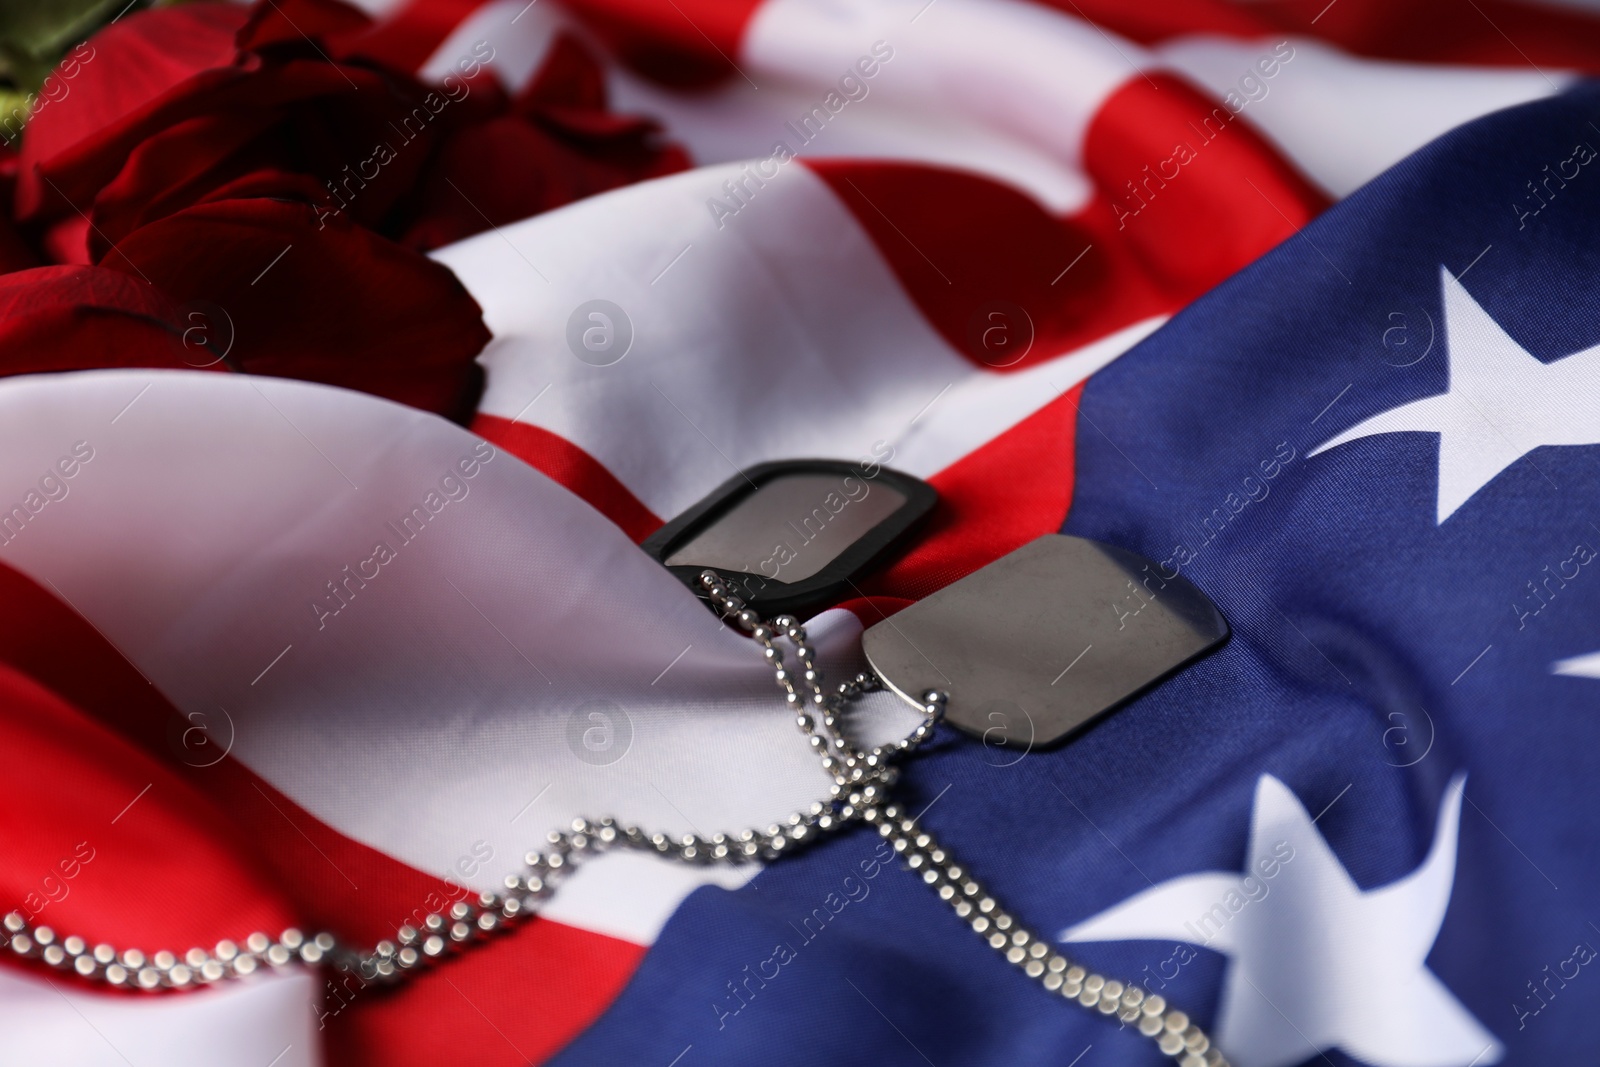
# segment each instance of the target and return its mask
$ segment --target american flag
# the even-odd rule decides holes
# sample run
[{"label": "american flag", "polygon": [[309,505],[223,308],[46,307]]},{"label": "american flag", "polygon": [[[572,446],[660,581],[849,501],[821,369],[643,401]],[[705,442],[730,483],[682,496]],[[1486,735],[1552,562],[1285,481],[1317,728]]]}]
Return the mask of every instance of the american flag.
[{"label": "american flag", "polygon": [[[1600,747],[1600,578],[1597,260],[1600,16],[1574,0],[1194,0],[1131,5],[1091,0],[366,0],[359,6],[263,0],[256,32],[306,38],[331,68],[412,72],[437,102],[390,116],[393,138],[341,148],[347,167],[313,174],[324,224],[360,215],[429,124],[496,91],[513,98],[585,61],[611,120],[657,122],[656,160],[624,182],[550,164],[578,192],[547,212],[491,203],[492,151],[439,172],[459,199],[416,240],[482,310],[481,395],[455,422],[403,391],[275,366],[233,375],[126,359],[0,362],[0,674],[9,767],[0,778],[0,914],[148,955],[297,927],[368,945],[491,889],[575,818],[609,815],[675,836],[775,822],[826,791],[765,664],[637,544],[737,472],[773,459],[871,457],[936,486],[939,506],[914,540],[808,625],[831,677],[861,668],[861,630],[1041,535],[1065,530],[1136,551],[1205,589],[1231,623],[1232,641],[1061,747],[1020,753],[945,731],[903,773],[904,799],[1014,913],[1062,949],[1182,1006],[1239,1067],[1361,1063],[1381,1067],[1577,1062],[1600,1041],[1595,756]],[[305,966],[187,992],[116,991],[18,951],[0,953],[0,1064],[302,1066],[321,1064],[1156,1064],[1168,1058],[1133,1027],[1047,995],[976,937],[869,832],[856,830],[767,865],[689,866],[620,851],[586,862],[530,920],[391,989]],[[31,315],[38,273],[145,261],[138,222],[108,233],[144,149],[91,182],[57,132],[74,93],[36,105],[8,171],[21,232],[61,263],[0,273],[0,330]],[[236,33],[245,11],[201,5],[132,12],[87,39],[65,88],[149,81],[148,110],[237,60],[195,61],[210,36],[161,28],[178,11]],[[290,344],[349,346],[338,322],[268,289],[297,267],[294,244],[238,268]],[[88,314],[27,335],[29,359],[95,318]],[[180,138],[200,119],[167,113],[138,136]],[[911,715],[883,693],[867,707],[889,733]],[[192,302],[183,311],[210,332],[228,308]]]}]

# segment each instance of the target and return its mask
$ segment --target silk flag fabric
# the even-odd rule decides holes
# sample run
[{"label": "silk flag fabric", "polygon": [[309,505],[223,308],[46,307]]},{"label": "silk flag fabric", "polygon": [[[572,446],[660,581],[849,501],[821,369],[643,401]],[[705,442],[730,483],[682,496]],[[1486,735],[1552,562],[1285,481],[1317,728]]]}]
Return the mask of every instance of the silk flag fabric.
[{"label": "silk flag fabric", "polygon": [[[1587,774],[1600,630],[1582,587],[1600,537],[1585,518],[1597,422],[1588,286],[1595,23],[1575,7],[1226,4],[1159,7],[1020,3],[551,4],[374,7],[359,19],[362,53],[446,91],[475,63],[508,95],[525,92],[582,49],[614,114],[653,118],[685,164],[524,218],[503,218],[465,169],[448,172],[479,231],[428,253],[482,312],[481,390],[454,423],[379,381],[103,362],[0,380],[4,704],[14,761],[4,784],[6,906],[95,942],[180,949],[293,925],[370,943],[465,892],[497,888],[548,831],[605,813],[676,834],[774,821],[826,791],[760,660],[636,544],[741,468],[787,457],[873,458],[934,483],[941,504],[915,541],[810,624],[831,677],[860,668],[860,630],[1041,534],[1063,530],[1130,548],[1201,585],[1231,621],[1232,642],[1060,749],[1019,753],[947,731],[906,770],[906,799],[1012,910],[1099,969],[1143,983],[1195,1015],[1235,1064],[1467,1064],[1567,1060],[1593,1044]],[[535,920],[393,990],[355,989],[305,969],[179,995],[130,996],[11,958],[0,975],[4,1062],[228,1064],[635,1062],[1159,1062],[1149,1041],[1044,994],[991,954],[863,831],[764,867],[701,868],[615,853],[582,867]],[[868,702],[871,730],[904,735],[915,716],[885,694]],[[604,359],[581,344],[593,301],[610,307]],[[120,61],[108,44],[79,85]]]}]

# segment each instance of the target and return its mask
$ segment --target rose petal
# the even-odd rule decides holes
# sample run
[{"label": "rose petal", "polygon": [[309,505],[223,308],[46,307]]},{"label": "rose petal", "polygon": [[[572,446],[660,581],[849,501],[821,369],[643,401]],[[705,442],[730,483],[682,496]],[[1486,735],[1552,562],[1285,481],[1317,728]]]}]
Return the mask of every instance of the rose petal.
[{"label": "rose petal", "polygon": [[181,334],[174,309],[162,295],[145,282],[121,272],[93,266],[45,266],[0,275],[0,375],[120,366],[185,367],[203,360],[182,361]]},{"label": "rose petal", "polygon": [[17,196],[18,216],[31,218],[60,197],[80,201],[86,209],[94,190],[75,186],[57,194],[37,168],[87,145],[115,140],[118,133],[158,107],[169,94],[192,86],[197,77],[208,87],[225,80],[238,53],[232,38],[247,16],[236,4],[193,3],[133,13],[112,23],[64,60],[55,75],[69,90],[66,96],[44,108],[30,121],[22,145],[22,168]]},{"label": "rose petal", "polygon": [[483,378],[474,358],[490,338],[476,303],[447,268],[334,214],[300,203],[266,199],[230,199],[188,208],[134,231],[102,261],[104,266],[146,278],[181,307],[217,308],[231,325],[230,363],[247,372],[316,381],[363,391],[464,420],[471,413]]},{"label": "rose petal", "polygon": [[84,216],[73,214],[51,225],[44,233],[41,244],[47,258],[52,264],[87,265],[95,261],[90,251],[89,240],[92,222]]},{"label": "rose petal", "polygon": [[13,195],[19,163],[17,154],[9,147],[0,144],[0,274],[16,271],[39,265],[38,256],[30,249],[3,206],[9,204]]},{"label": "rose petal", "polygon": [[89,241],[95,262],[125,236],[141,226],[206,198],[208,193],[255,168],[256,161],[241,150],[276,120],[276,114],[268,109],[197,116],[156,133],[133,148],[119,174],[96,196],[93,212],[95,231]]},{"label": "rose petal", "polygon": [[541,126],[516,117],[505,117],[466,128],[446,143],[428,177],[420,210],[402,238],[411,247],[430,250],[498,225],[510,223],[619,186],[688,168],[689,158],[675,146],[657,147],[647,139],[653,136],[653,124],[611,140],[599,139],[579,148]]},{"label": "rose petal", "polygon": [[27,246],[9,219],[0,212],[0,274],[26,269],[38,265],[38,259]]},{"label": "rose petal", "polygon": [[[449,126],[470,117],[463,105],[409,78],[355,65],[335,66],[318,59],[275,62],[235,80],[219,100],[191,102],[204,112],[151,132],[130,146],[120,170],[99,192],[94,207],[96,258],[135,228],[188,206],[217,198],[217,190],[257,171],[300,172],[305,176],[293,196],[350,213],[355,221],[377,229],[401,201],[412,194],[439,138]],[[168,110],[189,109],[190,101],[174,101]]]},{"label": "rose petal", "polygon": [[261,0],[254,7],[247,22],[238,32],[235,42],[240,49],[259,50],[282,44],[292,44],[309,48],[318,48],[313,40],[327,46],[336,54],[341,54],[341,40],[361,34],[372,25],[372,20],[361,10],[338,0]]}]

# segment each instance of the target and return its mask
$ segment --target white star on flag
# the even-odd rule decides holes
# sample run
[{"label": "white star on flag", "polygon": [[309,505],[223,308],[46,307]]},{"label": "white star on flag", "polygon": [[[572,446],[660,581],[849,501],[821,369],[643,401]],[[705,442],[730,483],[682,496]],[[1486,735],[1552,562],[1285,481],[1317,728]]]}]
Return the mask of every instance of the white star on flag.
[{"label": "white star on flag", "polygon": [[1600,679],[1600,651],[1560,660],[1552,665],[1551,672],[1558,675],[1585,678]]},{"label": "white star on flag", "polygon": [[1420,868],[1390,884],[1364,891],[1355,884],[1294,794],[1278,779],[1266,774],[1258,779],[1245,874],[1210,872],[1182,876],[1152,887],[1063,932],[1062,941],[1175,940],[1204,945],[1229,956],[1215,1040],[1237,1067],[1284,1067],[1336,1047],[1375,1067],[1465,1067],[1498,1062],[1504,1048],[1424,965],[1445,916],[1453,886],[1464,774],[1451,780],[1440,806],[1434,842]]},{"label": "white star on flag", "polygon": [[1311,450],[1310,457],[1363,437],[1394,432],[1431,432],[1440,434],[1437,521],[1442,525],[1459,507],[1513,463],[1540,446],[1574,446],[1600,443],[1600,346],[1594,346],[1547,364],[1536,358],[1506,333],[1447,270],[1440,268],[1448,366],[1448,391],[1392,408],[1359,423]]}]

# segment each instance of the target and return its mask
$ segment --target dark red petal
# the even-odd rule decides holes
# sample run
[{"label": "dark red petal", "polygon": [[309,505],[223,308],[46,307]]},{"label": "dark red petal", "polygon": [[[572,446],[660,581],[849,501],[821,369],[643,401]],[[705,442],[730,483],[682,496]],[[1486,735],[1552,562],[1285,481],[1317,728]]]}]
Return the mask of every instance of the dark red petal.
[{"label": "dark red petal", "polygon": [[[89,134],[55,155],[37,158],[22,178],[35,180],[44,198],[35,198],[35,213],[70,214],[76,207],[86,211],[100,190],[114,178],[140,143],[196,115],[237,115],[326,98],[347,99],[356,107],[378,107],[381,100],[389,98],[390,76],[357,67],[334,66],[331,62],[297,60],[264,65],[247,52],[248,61],[203,71],[98,132]],[[18,204],[27,202],[19,185]]]},{"label": "dark red petal", "polygon": [[115,244],[138,227],[199,200],[214,186],[228,179],[218,171],[273,120],[273,113],[258,110],[192,117],[153,135],[133,148],[120,172],[95,198],[93,213],[95,229],[89,240],[94,261],[98,261]]},{"label": "dark red petal", "polygon": [[258,0],[251,10],[249,19],[237,33],[236,42],[239,49],[258,50],[285,43],[315,48],[311,41],[336,47],[341,38],[362,33],[371,26],[372,20],[361,10],[338,0]]},{"label": "dark red petal", "polygon": [[72,214],[52,224],[45,230],[40,243],[48,262],[56,264],[87,265],[95,261],[90,251],[89,240],[92,225],[89,219],[77,214]]},{"label": "dark red petal", "polygon": [[233,327],[229,363],[247,372],[315,381],[359,390],[453,417],[466,418],[476,402],[482,376],[474,358],[490,338],[476,303],[447,268],[334,214],[294,202],[265,199],[230,199],[187,208],[135,231],[103,260],[105,266],[149,279],[178,305],[216,307]]},{"label": "dark red petal", "polygon": [[10,219],[0,212],[0,274],[22,270],[38,265],[38,259],[17,232]]},{"label": "dark red petal", "polygon": [[270,168],[263,168],[243,174],[217,187],[199,198],[198,203],[212,203],[230,199],[264,198],[293,201],[308,205],[321,212],[333,210],[326,188],[310,175]]},{"label": "dark red petal", "polygon": [[39,265],[39,259],[20,234],[6,209],[13,195],[18,165],[17,153],[0,143],[0,274],[16,271]]},{"label": "dark red petal", "polygon": [[[133,229],[188,206],[217,198],[217,190],[255,172],[299,172],[307,177],[291,195],[310,202],[335,206],[366,226],[379,228],[401,200],[412,197],[437,140],[447,128],[469,118],[465,104],[402,75],[355,65],[335,66],[319,59],[275,61],[260,70],[244,74],[211,100],[189,98],[170,101],[161,117],[171,124],[164,128],[141,127],[124,137],[126,161],[95,197],[96,259]],[[108,143],[80,167],[58,166],[56,178],[70,184],[69,176],[97,170],[117,158],[114,146]],[[255,195],[281,195],[271,188]]]},{"label": "dark red petal", "polygon": [[656,147],[642,137],[629,137],[580,148],[531,123],[515,117],[504,117],[464,129],[446,144],[428,177],[421,207],[402,239],[414,248],[433,249],[497,225],[504,225],[619,186],[687,168],[689,160],[676,146]]},{"label": "dark red petal", "polygon": [[[17,214],[29,218],[40,210],[53,190],[36,172],[36,166],[67,153],[87,140],[98,140],[158,105],[163,97],[196,78],[209,74],[212,82],[238,55],[232,39],[247,15],[238,5],[222,3],[192,3],[132,13],[108,26],[64,58],[54,75],[69,92],[40,110],[29,122],[23,143]],[[89,196],[65,192],[87,209]]]},{"label": "dark red petal", "polygon": [[46,266],[0,275],[0,375],[108,367],[145,366],[180,368],[205,362],[197,358],[185,362],[175,310],[162,294],[137,277],[94,266]]},{"label": "dark red petal", "polygon": [[421,209],[402,239],[413,247],[430,250],[490,228],[525,218],[574,199],[566,181],[576,174],[555,164],[562,150],[551,137],[520,119],[506,117],[475,125],[460,132],[447,143],[427,178]]},{"label": "dark red petal", "polygon": [[362,87],[359,93],[338,89],[288,105],[274,145],[264,147],[265,157],[280,166],[314,175],[330,187],[324,198],[336,201],[354,220],[376,230],[399,202],[412,196],[440,138],[457,119],[462,103],[402,75],[353,66],[334,68],[322,63],[320,69],[344,69]]}]

